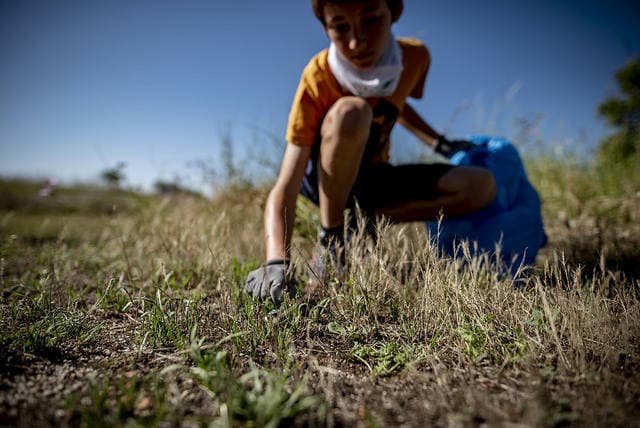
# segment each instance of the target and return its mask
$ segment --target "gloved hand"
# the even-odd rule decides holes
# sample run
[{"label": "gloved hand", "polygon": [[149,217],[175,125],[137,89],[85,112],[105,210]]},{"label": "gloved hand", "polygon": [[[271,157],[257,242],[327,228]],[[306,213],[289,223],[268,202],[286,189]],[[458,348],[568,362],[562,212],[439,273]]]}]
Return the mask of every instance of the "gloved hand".
[{"label": "gloved hand", "polygon": [[290,298],[294,298],[296,291],[296,283],[289,259],[271,259],[257,269],[249,273],[246,283],[246,291],[255,297],[263,300],[270,297],[276,306],[280,306],[283,301],[285,293],[289,294]]},{"label": "gloved hand", "polygon": [[456,153],[460,151],[465,151],[471,149],[475,145],[469,141],[463,140],[448,140],[444,135],[438,135],[437,143],[434,149],[436,152],[448,158],[450,158]]}]

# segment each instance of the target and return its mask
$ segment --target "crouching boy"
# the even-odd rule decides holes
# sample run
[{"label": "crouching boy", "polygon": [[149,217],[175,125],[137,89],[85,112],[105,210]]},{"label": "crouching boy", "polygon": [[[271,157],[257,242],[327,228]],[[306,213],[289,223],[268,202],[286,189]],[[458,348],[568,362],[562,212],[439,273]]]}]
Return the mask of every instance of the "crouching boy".
[{"label": "crouching boy", "polygon": [[407,98],[421,99],[430,63],[429,51],[419,40],[393,37],[391,26],[402,14],[403,0],[372,0],[366,1],[312,0],[312,7],[330,41],[330,46],[313,57],[304,70],[291,108],[286,136],[287,144],[277,180],[267,199],[264,218],[267,261],[247,278],[247,291],[262,299],[269,298],[279,305],[286,294],[293,295],[295,283],[289,255],[297,198],[300,193],[319,206],[321,226],[312,267],[321,272],[328,261],[339,264],[344,235],[344,211],[357,203],[368,218],[383,216],[392,222],[423,221],[439,217],[467,214],[483,208],[493,200],[496,190],[494,178],[488,170],[477,167],[455,167],[445,163],[394,165],[389,164],[390,132],[397,121],[421,141],[446,157],[469,147],[470,143],[462,140],[450,141],[438,133],[406,102]]}]

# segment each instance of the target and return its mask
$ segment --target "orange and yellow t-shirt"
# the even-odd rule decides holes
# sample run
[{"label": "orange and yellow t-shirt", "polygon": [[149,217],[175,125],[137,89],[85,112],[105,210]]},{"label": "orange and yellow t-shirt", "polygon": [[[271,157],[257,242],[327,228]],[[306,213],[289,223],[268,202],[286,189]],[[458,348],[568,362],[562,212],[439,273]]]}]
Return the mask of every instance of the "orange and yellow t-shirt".
[{"label": "orange and yellow t-shirt", "polygon": [[[351,95],[344,91],[332,73],[328,63],[328,49],[325,49],[312,58],[304,70],[291,108],[286,136],[286,140],[293,144],[311,146],[317,141],[320,127],[326,113],[340,97]],[[422,98],[426,77],[430,64],[430,55],[426,47],[419,40],[404,38],[397,39],[402,50],[403,70],[396,91],[391,96],[367,99],[373,110],[373,123],[380,127],[379,140],[371,158],[371,162],[388,162],[389,156],[390,133],[400,112],[403,108],[407,97]]]}]

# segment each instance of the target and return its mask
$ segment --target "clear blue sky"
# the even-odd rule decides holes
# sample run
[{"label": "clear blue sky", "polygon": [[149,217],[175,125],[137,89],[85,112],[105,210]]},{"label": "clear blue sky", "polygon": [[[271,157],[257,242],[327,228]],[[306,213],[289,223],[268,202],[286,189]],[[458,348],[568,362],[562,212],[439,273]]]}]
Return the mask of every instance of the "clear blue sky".
[{"label": "clear blue sky", "polygon": [[[54,2],[0,1],[0,175],[53,176],[63,180],[95,179],[99,171],[124,160],[129,184],[148,187],[155,179],[182,176],[187,184],[197,185],[198,172],[187,165],[196,160],[219,161],[222,135],[231,135],[237,158],[279,151],[270,138],[275,135],[283,141],[289,107],[302,69],[312,55],[328,44],[307,0],[170,1],[62,0]],[[519,131],[518,120],[524,118],[533,125],[529,140],[588,153],[609,130],[596,115],[597,104],[617,91],[612,75],[631,57],[640,53],[640,3],[631,1],[547,0],[456,0],[444,1],[405,0],[405,12],[394,28],[395,35],[419,37],[431,50],[433,60],[424,98],[412,104],[437,129],[455,137],[473,133],[499,134],[515,140]],[[395,132],[395,158],[402,160],[422,151],[407,133]]]}]

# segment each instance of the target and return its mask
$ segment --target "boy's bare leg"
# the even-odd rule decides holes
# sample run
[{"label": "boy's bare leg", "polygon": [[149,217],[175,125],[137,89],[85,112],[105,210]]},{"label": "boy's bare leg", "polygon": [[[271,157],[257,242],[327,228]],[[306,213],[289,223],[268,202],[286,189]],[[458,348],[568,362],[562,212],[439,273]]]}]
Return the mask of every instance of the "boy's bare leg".
[{"label": "boy's bare leg", "polygon": [[436,185],[436,189],[440,196],[432,200],[413,201],[401,205],[377,210],[375,215],[383,215],[393,222],[423,221],[437,219],[441,213],[446,217],[467,214],[483,208],[492,202],[496,194],[496,184],[493,176],[487,169],[471,166],[460,166],[452,169],[440,178]]},{"label": "boy's bare leg", "polygon": [[360,165],[369,134],[373,114],[370,106],[363,98],[350,96],[339,98],[325,115],[321,130],[321,139],[318,176],[319,188],[319,200],[321,223],[324,228],[333,228],[339,226],[343,223],[343,213],[346,207],[350,193],[358,175]]},{"label": "boy's bare leg", "polygon": [[[368,139],[372,116],[371,106],[363,99],[358,97],[341,97],[330,109],[325,117],[321,130],[322,142],[320,148],[319,169],[318,173],[320,212],[322,226],[326,228],[341,226],[348,198],[358,174],[363,153]],[[377,210],[375,214],[385,216],[394,222],[421,221],[437,219],[441,213],[447,216],[453,216],[471,213],[485,207],[494,199],[496,192],[496,184],[492,174],[487,169],[471,166],[455,167],[441,177],[436,186],[436,190],[441,196],[431,200],[413,201],[397,206]]]}]

